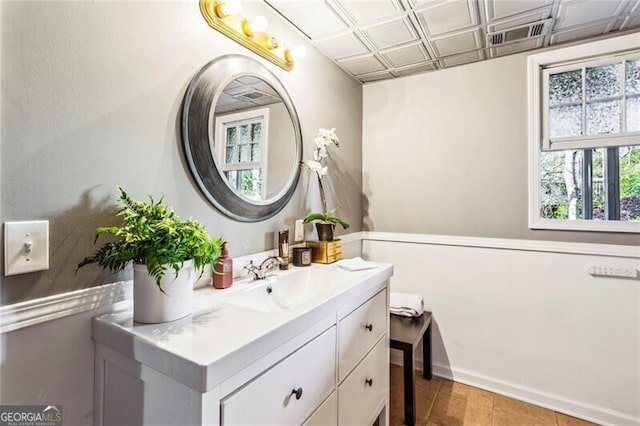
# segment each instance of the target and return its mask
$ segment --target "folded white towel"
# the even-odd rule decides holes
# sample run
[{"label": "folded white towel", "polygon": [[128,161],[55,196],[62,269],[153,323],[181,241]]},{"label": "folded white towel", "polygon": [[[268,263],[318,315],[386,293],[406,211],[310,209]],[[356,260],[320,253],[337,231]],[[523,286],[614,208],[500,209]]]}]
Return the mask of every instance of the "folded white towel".
[{"label": "folded white towel", "polygon": [[393,314],[411,317],[417,317],[422,315],[424,311],[424,302],[421,295],[395,292],[390,292],[390,312]]},{"label": "folded white towel", "polygon": [[360,257],[356,257],[351,259],[344,259],[337,262],[337,265],[342,268],[349,271],[356,271],[375,268],[378,266],[376,263],[364,260]]}]

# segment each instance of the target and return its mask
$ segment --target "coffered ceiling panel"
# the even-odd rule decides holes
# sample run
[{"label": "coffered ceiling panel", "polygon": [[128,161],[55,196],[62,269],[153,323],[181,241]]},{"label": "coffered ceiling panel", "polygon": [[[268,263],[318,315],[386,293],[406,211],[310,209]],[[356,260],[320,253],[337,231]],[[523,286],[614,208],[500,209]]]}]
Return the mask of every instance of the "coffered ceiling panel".
[{"label": "coffered ceiling panel", "polygon": [[640,0],[264,0],[307,37],[315,47],[347,72],[363,83],[427,72],[467,63],[579,40],[583,40],[621,30],[640,30]]},{"label": "coffered ceiling panel", "polygon": [[359,76],[358,79],[363,82],[369,82],[383,80],[390,79],[394,77],[390,72],[384,71],[385,72],[381,72],[364,75]]},{"label": "coffered ceiling panel", "polygon": [[486,0],[485,3],[487,19],[490,21],[496,20],[521,14],[542,7],[552,5],[553,0],[515,0],[510,1],[490,0]]},{"label": "coffered ceiling panel", "polygon": [[477,25],[478,22],[475,2],[467,0],[455,0],[451,1],[430,2],[419,8],[415,12],[427,35],[432,36],[462,29],[470,26]]},{"label": "coffered ceiling panel", "polygon": [[552,13],[552,7],[546,7],[532,12],[528,12],[524,14],[512,16],[507,18],[497,20],[487,24],[487,32],[492,33],[492,32],[501,31],[527,24],[534,22],[542,21],[550,17]]},{"label": "coffered ceiling panel", "polygon": [[326,55],[331,58],[341,58],[349,56],[355,56],[370,53],[370,51],[356,33],[349,32],[332,38],[319,40],[316,43],[316,47]]},{"label": "coffered ceiling panel", "polygon": [[604,1],[590,0],[562,0],[559,7],[556,21],[554,27],[555,30],[560,30],[581,25],[586,25],[605,18],[618,15],[622,11],[628,0],[608,0]]},{"label": "coffered ceiling panel", "polygon": [[461,32],[449,35],[431,39],[431,45],[437,56],[447,56],[472,50],[480,49],[483,47],[479,28],[474,30]]},{"label": "coffered ceiling panel", "polygon": [[395,71],[399,76],[403,76],[426,72],[431,71],[437,69],[435,63],[426,64],[417,66],[402,68]]},{"label": "coffered ceiling panel", "polygon": [[371,73],[377,71],[381,71],[385,69],[385,66],[373,55],[367,55],[367,56],[349,59],[340,60],[338,64],[352,74],[356,76],[362,74],[366,74]]},{"label": "coffered ceiling panel", "polygon": [[424,49],[422,43],[416,43],[400,47],[380,52],[381,54],[393,67],[398,68],[414,64],[423,63],[429,59],[429,56]]},{"label": "coffered ceiling panel", "polygon": [[393,0],[335,0],[336,5],[342,8],[351,19],[358,25],[368,25],[380,19],[380,18],[403,14],[403,10],[399,3]]},{"label": "coffered ceiling panel", "polygon": [[587,26],[580,26],[573,30],[568,30],[555,32],[551,37],[551,44],[558,44],[600,35],[605,34],[610,31],[616,20],[614,18]]},{"label": "coffered ceiling panel", "polygon": [[374,46],[381,49],[397,45],[416,40],[417,36],[414,27],[406,17],[401,19],[380,24],[363,30],[364,33]]},{"label": "coffered ceiling panel", "polygon": [[484,59],[484,54],[482,50],[470,52],[465,53],[442,58],[440,61],[445,67],[449,67],[478,61]]}]

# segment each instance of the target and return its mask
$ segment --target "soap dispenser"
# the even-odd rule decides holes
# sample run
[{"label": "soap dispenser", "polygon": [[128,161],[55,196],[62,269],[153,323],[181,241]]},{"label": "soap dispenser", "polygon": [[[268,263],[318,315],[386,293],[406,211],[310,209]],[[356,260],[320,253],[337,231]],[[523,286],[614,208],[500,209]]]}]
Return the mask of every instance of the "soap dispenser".
[{"label": "soap dispenser", "polygon": [[227,242],[226,241],[222,243],[221,255],[214,265],[213,277],[212,278],[214,288],[219,289],[224,289],[230,287],[233,281],[233,260],[229,257],[227,248],[226,247]]}]

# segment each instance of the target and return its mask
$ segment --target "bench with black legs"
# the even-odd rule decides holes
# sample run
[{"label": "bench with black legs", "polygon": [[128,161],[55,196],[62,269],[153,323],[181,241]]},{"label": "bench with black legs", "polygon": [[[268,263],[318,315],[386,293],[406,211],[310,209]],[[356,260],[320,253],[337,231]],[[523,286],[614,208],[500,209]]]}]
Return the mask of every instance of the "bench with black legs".
[{"label": "bench with black legs", "polygon": [[422,342],[423,356],[423,377],[431,381],[432,375],[431,338],[431,312],[425,312],[421,317],[406,317],[390,314],[390,344],[391,348],[403,351],[403,376],[404,398],[404,423],[409,426],[414,426],[416,413],[415,396],[414,369],[414,351],[421,340]]}]

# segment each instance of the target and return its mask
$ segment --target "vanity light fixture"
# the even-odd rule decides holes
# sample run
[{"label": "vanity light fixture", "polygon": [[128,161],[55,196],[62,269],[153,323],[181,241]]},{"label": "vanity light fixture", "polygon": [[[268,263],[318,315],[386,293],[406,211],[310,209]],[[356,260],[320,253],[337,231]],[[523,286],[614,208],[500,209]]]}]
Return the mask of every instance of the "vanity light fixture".
[{"label": "vanity light fixture", "polygon": [[281,43],[277,38],[266,32],[268,22],[263,16],[257,16],[250,20],[245,18],[240,14],[241,6],[239,0],[200,0],[200,9],[202,14],[209,26],[217,30],[266,59],[290,72],[294,66],[294,59],[303,56],[302,52],[304,46],[292,49]]}]

